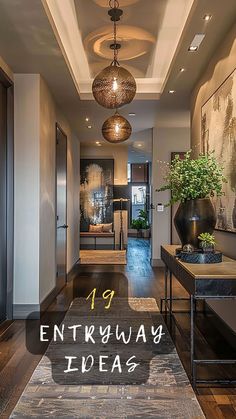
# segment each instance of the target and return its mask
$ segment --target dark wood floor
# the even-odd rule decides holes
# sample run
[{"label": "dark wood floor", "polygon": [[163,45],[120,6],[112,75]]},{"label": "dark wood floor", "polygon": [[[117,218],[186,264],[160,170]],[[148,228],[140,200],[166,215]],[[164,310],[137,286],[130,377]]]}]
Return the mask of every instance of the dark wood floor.
[{"label": "dark wood floor", "polygon": [[[129,245],[127,266],[78,266],[74,272],[71,280],[58,296],[50,307],[51,311],[60,311],[65,312],[75,296],[86,297],[96,286],[99,296],[107,288],[114,289],[119,296],[127,295],[135,297],[156,297],[158,304],[163,294],[163,269],[150,267],[150,250],[148,241],[137,239],[131,239]],[[8,418],[22,392],[39,361],[41,357],[30,354],[27,350],[25,342],[25,321],[15,321],[6,328],[0,340],[0,418]],[[207,418],[212,419],[217,418],[236,418],[236,388],[210,388],[198,389],[197,394],[200,403]],[[200,315],[196,331],[198,341],[199,353],[213,357],[218,350],[228,352],[228,347],[219,335],[217,330]],[[176,314],[176,323],[172,322],[172,336],[178,351],[181,361],[189,375],[189,314]],[[175,296],[187,296],[176,280],[174,287]],[[215,368],[211,371],[212,375],[220,374],[221,370]],[[202,370],[201,374],[209,376],[208,370]],[[208,343],[214,344],[214,348],[209,347]],[[176,325],[181,326],[180,330]],[[208,335],[208,341],[205,340]]]}]

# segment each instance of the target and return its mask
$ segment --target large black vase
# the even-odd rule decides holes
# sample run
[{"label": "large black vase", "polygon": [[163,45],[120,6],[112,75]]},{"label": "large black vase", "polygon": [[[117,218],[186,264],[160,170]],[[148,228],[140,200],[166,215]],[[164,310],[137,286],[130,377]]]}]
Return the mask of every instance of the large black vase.
[{"label": "large black vase", "polygon": [[188,200],[183,203],[180,203],[179,207],[174,218],[174,222],[176,229],[181,241],[182,245],[188,244],[192,244],[195,248],[199,248],[199,242],[198,238],[199,234],[207,232],[211,234],[213,233],[216,223],[216,217],[214,208],[209,198],[205,198],[201,199]]}]

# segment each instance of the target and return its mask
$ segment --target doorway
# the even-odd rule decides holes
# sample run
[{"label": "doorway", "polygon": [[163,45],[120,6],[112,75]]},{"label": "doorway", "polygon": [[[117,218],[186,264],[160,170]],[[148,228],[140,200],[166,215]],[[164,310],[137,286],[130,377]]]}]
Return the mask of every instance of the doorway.
[{"label": "doorway", "polygon": [[68,229],[67,220],[67,137],[58,124],[56,124],[56,227],[56,244],[57,284],[56,284],[58,289],[62,288],[65,285],[67,276],[67,227]]},{"label": "doorway", "polygon": [[13,285],[13,200],[13,115],[13,87],[11,82],[2,70],[0,68],[0,216],[1,220],[0,227],[0,323],[8,319],[12,319],[12,307]]},{"label": "doorway", "polygon": [[131,213],[132,221],[138,218],[141,210],[144,211],[147,209],[146,200],[147,190],[147,186],[145,185],[134,185],[136,186],[132,186],[132,209]]}]

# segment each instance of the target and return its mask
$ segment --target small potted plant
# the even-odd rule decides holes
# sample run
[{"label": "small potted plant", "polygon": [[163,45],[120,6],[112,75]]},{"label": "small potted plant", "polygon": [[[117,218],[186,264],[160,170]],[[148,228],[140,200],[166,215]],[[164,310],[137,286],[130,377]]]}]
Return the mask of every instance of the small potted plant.
[{"label": "small potted plant", "polygon": [[199,247],[203,250],[204,253],[214,252],[215,250],[215,245],[216,243],[214,235],[210,234],[206,232],[205,233],[201,233],[198,237],[198,238],[200,241]]}]

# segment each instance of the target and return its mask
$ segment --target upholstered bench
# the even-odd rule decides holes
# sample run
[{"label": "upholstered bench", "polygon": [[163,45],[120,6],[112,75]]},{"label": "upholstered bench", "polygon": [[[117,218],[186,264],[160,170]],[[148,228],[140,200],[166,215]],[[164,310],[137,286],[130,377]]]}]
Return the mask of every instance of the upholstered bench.
[{"label": "upholstered bench", "polygon": [[[115,251],[115,233],[113,232],[92,232],[88,231],[90,232],[81,232],[80,235],[81,238],[90,238],[94,239],[94,249],[97,249],[97,241],[98,239],[107,238],[111,239],[112,237],[113,243],[113,247]],[[82,241],[81,244],[83,244]]]}]

